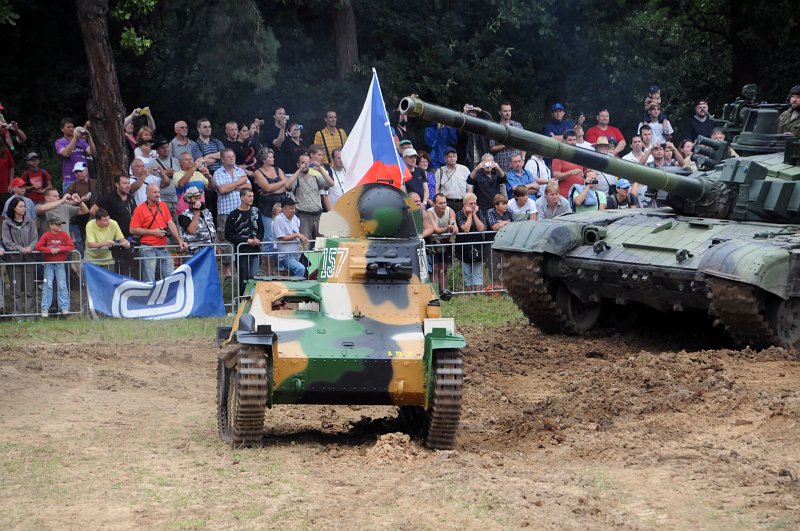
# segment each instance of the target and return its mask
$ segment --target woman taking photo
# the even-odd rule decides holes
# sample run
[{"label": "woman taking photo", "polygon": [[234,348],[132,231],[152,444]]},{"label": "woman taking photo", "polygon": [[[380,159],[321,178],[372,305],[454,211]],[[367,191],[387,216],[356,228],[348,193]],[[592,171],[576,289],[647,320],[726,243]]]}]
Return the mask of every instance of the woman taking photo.
[{"label": "woman taking photo", "polygon": [[8,216],[2,227],[2,243],[6,250],[5,256],[8,262],[8,273],[11,283],[13,299],[13,311],[18,317],[22,315],[32,315],[36,313],[34,275],[35,265],[25,263],[35,261],[33,255],[34,248],[38,240],[38,235],[35,223],[27,214],[26,206],[22,199],[15,197],[10,200],[7,212]]},{"label": "woman taking photo", "polygon": [[307,152],[308,147],[303,142],[301,137],[303,129],[301,125],[291,121],[288,125],[287,130],[289,137],[285,140],[281,146],[284,173],[291,174],[295,173],[298,167],[298,160],[301,155]]}]

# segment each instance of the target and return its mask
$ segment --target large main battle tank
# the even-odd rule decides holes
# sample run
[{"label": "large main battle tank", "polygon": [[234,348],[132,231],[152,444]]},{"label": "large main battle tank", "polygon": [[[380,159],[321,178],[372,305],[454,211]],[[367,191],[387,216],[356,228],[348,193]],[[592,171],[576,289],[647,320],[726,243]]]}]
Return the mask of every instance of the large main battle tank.
[{"label": "large main battle tank", "polygon": [[711,313],[740,345],[800,347],[800,139],[787,138],[781,152],[718,162],[727,145],[706,139],[696,145],[694,158],[710,169],[685,176],[650,168],[561,143],[544,136],[471,117],[409,96],[399,104],[402,112],[492,138],[500,143],[552,158],[558,158],[657,188],[659,202],[672,208],[610,210],[568,215],[553,219],[509,224],[498,233],[492,247],[503,255],[504,282],[511,296],[532,323],[549,332],[584,332],[594,327],[603,313],[633,314],[638,303],[664,311],[700,310]]},{"label": "large main battle tank", "polygon": [[419,420],[429,448],[452,449],[460,418],[463,336],[456,334],[454,321],[440,316],[440,304],[429,278],[421,233],[422,225],[419,209],[398,189],[381,183],[356,187],[338,200],[333,211],[324,215],[322,222],[326,238],[316,244],[322,251],[316,280],[259,277],[249,282],[233,326],[218,329],[218,341],[228,348],[219,356],[217,401],[220,438],[235,446],[259,443],[264,435],[265,409],[277,404],[401,405],[408,417]]}]

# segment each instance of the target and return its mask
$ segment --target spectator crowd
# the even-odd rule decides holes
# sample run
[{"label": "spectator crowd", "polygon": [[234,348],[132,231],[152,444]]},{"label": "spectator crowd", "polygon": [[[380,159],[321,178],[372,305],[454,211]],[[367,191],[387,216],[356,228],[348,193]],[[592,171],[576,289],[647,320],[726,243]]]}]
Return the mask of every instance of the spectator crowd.
[{"label": "spectator crowd", "polygon": [[[169,134],[157,125],[149,107],[137,108],[123,120],[124,140],[131,162],[128,173],[115,176],[113,192],[100,194],[90,172],[99,149],[92,138],[91,123],[62,118],[54,152],[61,162],[61,186],[40,166],[41,158],[35,151],[23,154],[27,136],[18,123],[0,115],[0,195],[2,234],[0,253],[10,265],[0,290],[12,288],[15,314],[30,313],[33,268],[25,262],[46,262],[41,312],[47,316],[56,285],[58,311],[69,311],[64,260],[73,250],[92,263],[150,282],[171,272],[174,264],[166,245],[170,244],[192,253],[204,245],[228,242],[239,252],[239,287],[260,269],[258,253],[278,250],[275,267],[296,277],[306,274],[301,252],[320,235],[320,216],[341,198],[347,170],[340,156],[348,133],[338,126],[335,110],[324,111],[320,128],[307,136],[303,125],[291,119],[283,106],[276,106],[270,120],[229,121],[217,130],[206,117],[192,123],[178,120]],[[510,223],[553,218],[571,212],[658,206],[644,184],[560,159],[549,160],[477,135],[435,123],[424,127],[404,114],[394,113],[391,123],[397,149],[409,173],[403,187],[422,209],[425,239],[433,250],[432,271],[443,290],[453,252],[444,244],[459,244],[464,286],[470,291],[482,289],[486,244],[497,230]],[[697,170],[691,159],[693,142],[699,135],[724,140],[705,99],[696,100],[693,113],[677,130],[661,105],[661,91],[655,86],[649,88],[637,129],[624,132],[615,126],[608,109],[600,108],[591,126],[583,115],[571,121],[562,102],[551,105],[552,116],[541,132],[555,141],[653,168],[679,167]],[[781,133],[800,134],[800,86],[793,88],[789,108],[780,118]],[[499,123],[508,127],[523,128],[513,117],[512,103],[505,101],[497,108]],[[491,112],[466,104],[462,112],[494,121]]]}]

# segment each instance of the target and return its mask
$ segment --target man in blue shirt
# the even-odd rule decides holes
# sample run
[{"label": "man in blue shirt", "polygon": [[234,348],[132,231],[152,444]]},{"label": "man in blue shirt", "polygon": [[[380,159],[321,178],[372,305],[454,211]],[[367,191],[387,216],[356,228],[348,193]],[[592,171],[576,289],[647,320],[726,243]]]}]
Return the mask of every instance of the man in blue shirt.
[{"label": "man in blue shirt", "polygon": [[430,148],[431,165],[433,169],[445,166],[445,149],[457,143],[457,134],[456,129],[442,124],[433,124],[425,129],[425,142]]},{"label": "man in blue shirt", "polygon": [[[564,132],[573,129],[574,125],[573,120],[564,120],[565,112],[565,108],[562,104],[558,102],[552,105],[552,120],[548,121],[543,128],[543,132],[545,136],[548,136],[560,142],[562,141]],[[585,122],[585,117],[582,113],[578,119],[578,124],[581,125]]]}]

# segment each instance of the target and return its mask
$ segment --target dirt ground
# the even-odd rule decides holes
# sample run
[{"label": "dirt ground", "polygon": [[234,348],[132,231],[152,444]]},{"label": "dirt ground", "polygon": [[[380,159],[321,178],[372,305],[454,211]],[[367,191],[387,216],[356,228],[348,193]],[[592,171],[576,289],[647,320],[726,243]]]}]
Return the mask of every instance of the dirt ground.
[{"label": "dirt ground", "polygon": [[433,452],[402,432],[394,408],[282,406],[267,412],[268,442],[262,448],[231,450],[217,439],[215,413],[215,351],[209,340],[158,348],[134,344],[35,344],[24,351],[0,351],[0,520],[5,528],[159,528],[484,529],[529,527],[535,529],[711,529],[800,528],[800,355],[775,348],[760,352],[733,349],[717,334],[657,327],[625,336],[603,332],[589,338],[545,336],[526,324],[516,323],[495,328],[461,327],[467,337],[464,412],[456,450]]}]

